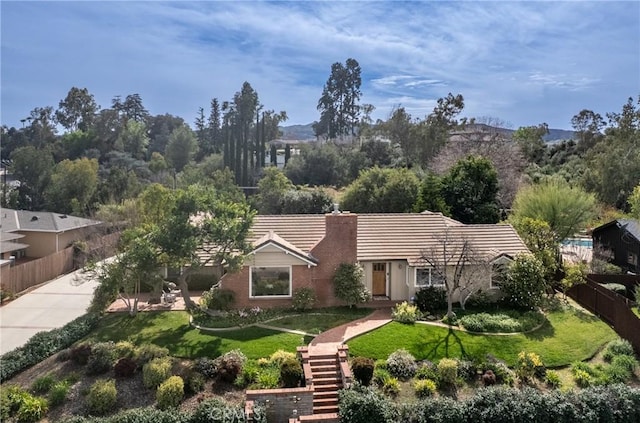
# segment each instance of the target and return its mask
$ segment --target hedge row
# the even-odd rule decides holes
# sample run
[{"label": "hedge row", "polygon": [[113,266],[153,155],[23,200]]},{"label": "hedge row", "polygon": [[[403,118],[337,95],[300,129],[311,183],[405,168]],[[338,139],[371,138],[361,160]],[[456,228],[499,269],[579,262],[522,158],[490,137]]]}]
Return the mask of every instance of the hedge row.
[{"label": "hedge row", "polygon": [[[64,420],[60,423],[208,423],[212,422],[219,423],[245,423],[246,419],[242,408],[237,406],[233,406],[216,399],[211,399],[201,402],[194,412],[186,412],[175,409],[163,410],[149,407],[126,410],[111,416],[101,418],[76,416]],[[254,407],[254,423],[267,423],[266,416],[262,407]]]},{"label": "hedge row", "polygon": [[357,387],[353,389],[341,391],[339,411],[342,423],[387,423],[400,421],[410,423],[513,423],[528,421],[539,423],[636,423],[640,421],[640,389],[634,388],[624,385],[613,385],[606,387],[597,387],[563,393],[559,391],[544,393],[531,388],[519,389],[503,387],[494,387],[481,389],[471,398],[461,401],[456,401],[447,397],[428,398],[412,404],[398,405],[371,388]]},{"label": "hedge row", "polygon": [[0,357],[0,382],[4,382],[12,377],[16,374],[44,360],[54,354],[64,349],[69,347],[74,343],[88,335],[95,327],[100,317],[96,314],[85,314],[68,323],[61,328],[54,329],[49,331],[39,332],[29,339],[25,345],[6,353]]}]

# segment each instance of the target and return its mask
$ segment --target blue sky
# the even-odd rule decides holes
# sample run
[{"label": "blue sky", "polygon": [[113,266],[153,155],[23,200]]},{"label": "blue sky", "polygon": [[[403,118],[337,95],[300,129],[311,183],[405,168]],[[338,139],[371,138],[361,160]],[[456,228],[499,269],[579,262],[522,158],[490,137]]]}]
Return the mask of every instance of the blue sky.
[{"label": "blue sky", "polygon": [[17,127],[35,106],[57,106],[72,86],[87,87],[102,107],[109,107],[113,96],[139,93],[151,114],[175,114],[192,124],[199,107],[207,108],[212,97],[227,100],[249,80],[267,109],[286,110],[290,118],[287,124],[306,124],[318,119],[316,105],[333,63],[353,57],[362,65],[362,102],[375,105],[374,118],[386,119],[393,108],[402,105],[415,117],[423,117],[432,110],[436,100],[450,92],[465,96],[464,117],[488,116],[508,123],[513,128],[546,122],[553,128],[570,129],[570,118],[584,108],[603,114],[620,110],[628,97],[640,95],[640,2],[449,2],[343,1],[255,2],[251,1],[153,2],[80,1],[76,2],[1,1],[1,123]]}]

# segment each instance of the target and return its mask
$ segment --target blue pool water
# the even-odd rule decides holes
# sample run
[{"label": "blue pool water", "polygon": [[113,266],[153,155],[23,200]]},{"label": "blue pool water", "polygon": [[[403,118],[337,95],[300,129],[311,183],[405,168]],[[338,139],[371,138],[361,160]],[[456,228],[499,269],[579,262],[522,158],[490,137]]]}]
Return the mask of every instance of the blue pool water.
[{"label": "blue pool water", "polygon": [[591,239],[583,238],[568,238],[562,242],[563,245],[572,246],[577,246],[591,248],[593,247],[593,242]]}]

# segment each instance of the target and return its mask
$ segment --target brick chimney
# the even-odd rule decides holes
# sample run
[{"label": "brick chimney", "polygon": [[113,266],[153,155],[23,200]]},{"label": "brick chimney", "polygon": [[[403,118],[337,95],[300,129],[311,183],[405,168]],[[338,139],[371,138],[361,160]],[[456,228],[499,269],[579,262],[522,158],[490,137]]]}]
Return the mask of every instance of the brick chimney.
[{"label": "brick chimney", "polygon": [[314,270],[314,280],[317,294],[318,306],[328,306],[340,304],[333,296],[333,288],[332,279],[336,269],[342,263],[357,263],[357,234],[358,218],[357,214],[339,211],[337,205],[334,205],[334,211],[325,215],[325,235],[311,251],[312,255],[318,259],[318,266]]}]

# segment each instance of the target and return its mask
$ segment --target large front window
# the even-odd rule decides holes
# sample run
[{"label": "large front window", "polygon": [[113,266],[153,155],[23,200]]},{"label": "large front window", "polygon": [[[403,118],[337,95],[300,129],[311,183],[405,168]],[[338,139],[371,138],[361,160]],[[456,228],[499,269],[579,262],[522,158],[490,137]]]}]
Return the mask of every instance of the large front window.
[{"label": "large front window", "polygon": [[250,278],[250,297],[291,297],[291,266],[281,266],[279,267],[252,267]]},{"label": "large front window", "polygon": [[444,281],[441,275],[436,271],[431,268],[416,268],[415,281],[415,287],[444,286]]}]

